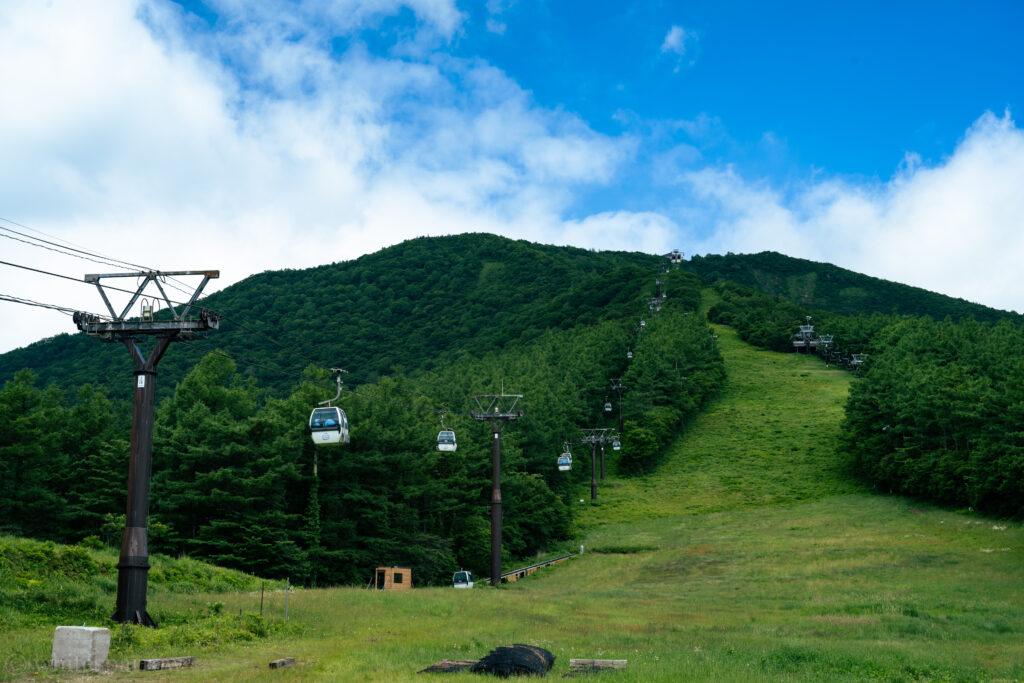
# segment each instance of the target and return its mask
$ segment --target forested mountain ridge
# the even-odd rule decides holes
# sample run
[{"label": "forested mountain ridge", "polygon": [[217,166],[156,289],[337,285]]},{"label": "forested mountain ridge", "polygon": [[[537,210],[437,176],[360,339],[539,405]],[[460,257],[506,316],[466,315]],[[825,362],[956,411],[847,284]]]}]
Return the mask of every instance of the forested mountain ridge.
[{"label": "forested mountain ridge", "polygon": [[841,315],[900,314],[927,316],[940,320],[948,316],[956,320],[970,317],[986,322],[1008,319],[1018,322],[1024,321],[1024,316],[1017,313],[1004,311],[910,286],[861,274],[829,264],[791,257],[771,251],[761,253],[694,256],[686,265],[687,269],[699,275],[709,284],[719,281],[731,281],[771,295],[780,296],[798,305],[825,310]]},{"label": "forested mountain ridge", "polygon": [[[643,253],[597,252],[577,248],[547,246],[485,234],[466,234],[457,236],[414,239],[353,260],[306,269],[270,271],[251,276],[203,299],[200,304],[225,316],[220,329],[195,342],[175,345],[160,362],[160,373],[173,381],[158,383],[158,393],[164,397],[199,358],[215,348],[239,360],[242,372],[257,379],[261,386],[286,391],[307,364],[345,367],[361,380],[373,380],[399,366],[408,372],[426,369],[454,354],[478,355],[521,340],[529,340],[550,329],[562,329],[642,311],[641,286],[650,289],[653,279],[638,276],[656,273],[664,259]],[[132,365],[121,344],[105,344],[73,331],[0,355],[0,384],[22,368],[32,369],[43,383],[71,389],[91,382],[113,390],[131,381]]]},{"label": "forested mountain ridge", "polygon": [[[488,234],[413,239],[356,259],[300,270],[269,271],[252,276],[205,298],[201,304],[226,316],[220,329],[203,340],[177,345],[161,362],[160,395],[165,396],[202,355],[216,348],[240,360],[244,374],[257,378],[260,386],[286,390],[307,363],[347,367],[370,379],[385,375],[396,365],[408,372],[427,369],[450,354],[478,354],[537,336],[542,332],[615,317],[629,309],[638,314],[640,273],[653,272],[664,262],[658,255],[622,252],[599,252],[511,240]],[[1024,320],[1022,316],[819,263],[771,252],[695,256],[681,266],[709,283],[727,280],[784,298],[800,306],[845,315],[893,314],[927,315],[935,319],[973,317],[979,321]],[[54,383],[70,391],[89,382],[115,390],[133,369],[122,345],[105,344],[70,331],[0,355],[0,384],[23,368],[33,369],[42,384]]]}]

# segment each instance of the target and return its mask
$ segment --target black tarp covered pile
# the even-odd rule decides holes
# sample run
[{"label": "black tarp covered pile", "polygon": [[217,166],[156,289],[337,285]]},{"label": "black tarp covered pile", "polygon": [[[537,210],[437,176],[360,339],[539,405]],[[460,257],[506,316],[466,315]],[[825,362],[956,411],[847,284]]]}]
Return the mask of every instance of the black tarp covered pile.
[{"label": "black tarp covered pile", "polygon": [[478,673],[488,673],[502,677],[525,675],[546,675],[553,665],[555,657],[551,652],[539,647],[520,644],[497,647],[472,667],[471,671]]}]

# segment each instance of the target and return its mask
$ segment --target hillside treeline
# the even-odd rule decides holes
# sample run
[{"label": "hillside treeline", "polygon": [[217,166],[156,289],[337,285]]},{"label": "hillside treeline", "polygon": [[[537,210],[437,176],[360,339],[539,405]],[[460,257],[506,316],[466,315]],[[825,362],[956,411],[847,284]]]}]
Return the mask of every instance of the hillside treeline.
[{"label": "hillside treeline", "polygon": [[[491,428],[470,418],[474,394],[522,394],[523,418],[505,426],[502,435],[503,548],[508,561],[553,549],[571,537],[574,506],[590,480],[579,438],[580,427],[614,427],[618,414],[602,410],[613,377],[625,384],[623,451],[608,453],[610,467],[628,473],[649,470],[673,432],[723,380],[722,364],[705,321],[697,315],[700,281],[682,271],[661,275],[671,295],[660,313],[650,314],[645,301],[654,291],[655,271],[644,271],[639,282],[618,280],[631,268],[609,270],[608,291],[593,291],[586,315],[566,328],[537,331],[484,353],[463,351],[435,359],[427,370],[408,372],[396,367],[391,374],[346,389],[338,402],[352,421],[350,445],[315,448],[307,429],[310,409],[336,392],[325,369],[309,366],[286,393],[264,387],[232,355],[217,350],[202,357],[157,406],[149,527],[151,551],[206,559],[223,566],[314,585],[364,582],[379,564],[411,566],[416,583],[443,583],[459,567],[488,573]],[[71,543],[93,535],[114,546],[120,544],[127,473],[130,406],[111,400],[106,390],[89,385],[71,394],[25,370],[4,384],[0,397],[0,532]],[[442,421],[459,437],[457,452],[437,452],[434,443]],[[578,464],[571,472],[558,472],[555,461],[565,441],[573,442]],[[625,290],[633,297],[604,307],[619,313],[606,320],[599,302],[613,300]],[[421,346],[410,342],[411,358],[394,355],[395,365],[420,360]],[[537,300],[538,317],[558,302]]]},{"label": "hillside treeline", "polygon": [[955,320],[970,318],[990,322],[1006,319],[1024,323],[1022,315],[1000,310],[903,284],[861,274],[831,264],[790,257],[776,252],[767,251],[754,254],[736,254],[695,256],[685,265],[688,270],[697,274],[707,283],[735,283],[772,296],[777,296],[797,305],[848,316],[879,314],[929,316],[939,320],[949,316]]},{"label": "hillside treeline", "polygon": [[[306,269],[270,271],[254,275],[202,299],[201,305],[224,316],[219,330],[174,347],[160,360],[160,375],[180,380],[205,354],[217,349],[239,359],[241,373],[256,378],[260,387],[277,395],[288,393],[306,365],[341,366],[353,372],[352,381],[367,382],[392,373],[397,365],[409,373],[426,370],[454,355],[479,355],[535,339],[548,330],[572,328],[641,313],[663,259],[643,253],[589,251],[577,248],[541,245],[484,234],[413,239],[360,258]],[[0,355],[0,384],[22,368],[32,369],[44,384],[54,383],[71,392],[87,383],[108,388],[113,396],[131,388],[134,366],[121,344],[105,344],[76,332],[69,319],[67,333]],[[175,382],[158,382],[158,397],[169,397]],[[170,282],[167,289],[180,300],[182,283]],[[95,310],[105,310],[97,294]]]},{"label": "hillside treeline", "polygon": [[898,320],[875,335],[870,370],[863,380],[854,384],[847,404],[843,440],[855,471],[880,489],[901,492],[957,506],[968,506],[997,516],[1024,517],[1024,330],[1011,323],[952,322],[918,318]]},{"label": "hillside treeline", "polygon": [[843,316],[823,311],[810,311],[782,298],[768,296],[733,283],[718,283],[715,288],[723,298],[709,313],[709,319],[734,326],[746,341],[779,351],[792,350],[792,337],[808,313],[818,332],[834,334],[834,345],[851,353],[868,353],[870,359],[862,378],[851,386],[841,440],[852,471],[878,490],[911,495],[948,505],[973,508],[997,516],[1024,518],[1024,436],[1021,419],[1024,414],[1024,329],[1007,319],[996,323],[897,315]]}]

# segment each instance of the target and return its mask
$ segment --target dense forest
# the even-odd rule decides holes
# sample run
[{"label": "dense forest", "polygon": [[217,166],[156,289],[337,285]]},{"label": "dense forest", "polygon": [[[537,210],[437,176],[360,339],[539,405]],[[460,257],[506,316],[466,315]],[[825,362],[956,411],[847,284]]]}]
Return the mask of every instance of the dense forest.
[{"label": "dense forest", "polygon": [[686,267],[710,284],[720,281],[728,281],[770,295],[779,297],[797,305],[849,316],[877,314],[902,314],[942,319],[948,316],[954,319],[972,318],[989,322],[1010,318],[1024,323],[1023,316],[902,284],[860,274],[829,264],[790,257],[774,252],[763,252],[755,254],[738,254],[693,256]]},{"label": "dense forest", "polygon": [[[161,364],[162,396],[156,414],[149,545],[154,552],[184,554],[271,577],[288,577],[312,585],[363,582],[380,563],[411,566],[419,583],[443,582],[459,566],[486,574],[489,555],[490,431],[469,417],[474,393],[522,393],[523,418],[505,428],[502,439],[503,549],[509,561],[554,549],[572,536],[573,502],[589,480],[588,467],[559,473],[555,462],[564,442],[578,443],[581,428],[614,426],[616,416],[602,410],[614,377],[624,385],[622,451],[608,454],[613,472],[642,473],[655,466],[666,442],[725,378],[706,320],[696,315],[702,283],[682,270],[663,274],[653,257],[546,248],[491,237],[459,237],[390,249],[339,269],[351,280],[382,282],[382,272],[392,275],[389,287],[370,298],[365,285],[348,292],[340,277],[316,278],[309,272],[262,275],[255,280],[291,282],[264,290],[261,302],[309,295],[307,333],[290,346],[243,344],[260,336],[219,334],[177,383]],[[122,533],[129,411],[113,390],[90,382],[73,391],[26,368],[5,383],[0,394],[0,531],[67,542],[94,535],[116,546]],[[280,372],[264,383],[264,371],[313,357],[334,359],[345,353],[368,361],[354,365],[339,403],[352,420],[352,443],[336,447],[315,447],[307,428],[310,409],[335,391],[325,366],[307,362],[283,386]],[[451,256],[453,275],[437,290],[417,291],[417,279],[444,269],[420,266]],[[371,319],[382,302],[410,302],[389,319],[348,329],[359,312]],[[440,410],[460,441],[457,452],[438,452],[434,440],[440,427]],[[228,289],[220,294],[220,310],[230,320],[238,316],[224,302],[253,300]],[[658,313],[651,312],[647,301],[657,292],[659,279],[669,296]],[[127,357],[123,348],[89,339],[91,353],[105,347]]]},{"label": "dense forest", "polygon": [[786,299],[770,296],[733,283],[720,282],[714,287],[722,299],[709,311],[709,319],[734,326],[745,340],[778,351],[792,350],[793,334],[809,314],[819,332],[833,334],[833,346],[869,357],[861,379],[854,384],[847,402],[842,441],[852,473],[881,491],[902,493],[957,507],[970,507],[993,515],[1024,518],[1024,436],[1021,420],[1024,403],[1021,381],[1024,376],[1024,329],[1013,313],[996,322],[980,322],[971,317],[958,320],[896,314],[848,316],[799,306]]}]

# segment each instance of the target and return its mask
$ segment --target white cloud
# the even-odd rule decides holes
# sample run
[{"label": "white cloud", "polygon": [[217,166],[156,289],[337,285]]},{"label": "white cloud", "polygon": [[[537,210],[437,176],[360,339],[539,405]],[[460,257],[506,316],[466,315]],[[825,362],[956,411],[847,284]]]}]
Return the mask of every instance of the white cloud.
[{"label": "white cloud", "polygon": [[692,37],[690,33],[682,27],[674,24],[669,30],[661,46],[661,53],[673,53],[681,56],[686,54],[686,43],[687,39]]},{"label": "white cloud", "polygon": [[973,124],[950,157],[935,165],[926,167],[911,155],[889,182],[869,185],[856,184],[837,179],[819,181],[786,194],[763,184],[746,182],[730,169],[705,169],[684,174],[685,182],[694,195],[697,214],[712,216],[709,237],[695,239],[696,253],[777,251],[794,256],[829,262],[863,273],[1010,310],[1024,311],[1024,172],[1024,133],[1006,113],[1002,118],[987,112]]},{"label": "white cloud", "polygon": [[674,72],[679,72],[684,58],[688,58],[688,64],[692,66],[695,62],[692,53],[697,40],[697,34],[678,25],[673,25],[667,33],[661,45],[660,51],[662,55],[674,56],[675,60]]},{"label": "white cloud", "polygon": [[247,0],[213,0],[208,4],[237,26],[255,26],[274,27],[276,32],[285,31],[287,37],[315,32],[331,35],[377,26],[381,20],[395,15],[403,8],[411,9],[422,26],[448,39],[459,29],[465,17],[458,9],[454,0],[305,0],[301,2],[286,0],[262,0],[258,3]]},{"label": "white cloud", "polygon": [[515,0],[487,0],[485,5],[488,15],[485,24],[487,31],[498,35],[503,35],[507,29],[507,24],[499,19],[515,2]]},{"label": "white cloud", "polygon": [[639,213],[622,211],[598,213],[576,221],[566,221],[557,244],[599,246],[603,249],[644,252],[649,253],[664,253],[675,247],[674,242],[679,227],[672,221],[663,215],[652,212]]},{"label": "white cloud", "polygon": [[[350,259],[414,236],[484,230],[538,241],[599,246],[610,225],[637,223],[628,211],[600,219],[599,224],[562,220],[576,186],[608,183],[633,153],[633,141],[598,134],[570,112],[541,109],[523,89],[487,63],[432,54],[429,59],[373,57],[356,39],[343,55],[330,55],[310,16],[333,24],[333,30],[357,31],[403,6],[411,7],[425,32],[449,37],[462,22],[452,2],[246,3],[225,0],[216,6],[228,31],[199,33],[182,12],[162,0],[54,1],[46,4],[25,0],[0,6],[0,40],[8,57],[0,62],[0,145],[11,162],[0,167],[0,216],[128,261],[167,270],[217,268],[222,287],[258,271]],[[97,312],[103,306],[94,288],[0,266],[0,292]],[[73,328],[62,315],[2,302],[7,323],[0,332],[0,351]],[[47,252],[1,238],[2,259],[79,278],[83,273],[123,270]]]}]

